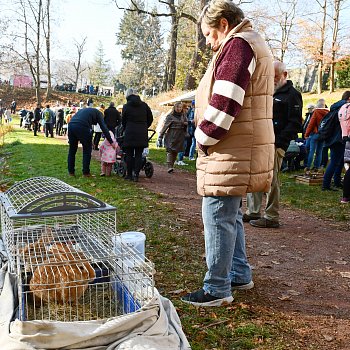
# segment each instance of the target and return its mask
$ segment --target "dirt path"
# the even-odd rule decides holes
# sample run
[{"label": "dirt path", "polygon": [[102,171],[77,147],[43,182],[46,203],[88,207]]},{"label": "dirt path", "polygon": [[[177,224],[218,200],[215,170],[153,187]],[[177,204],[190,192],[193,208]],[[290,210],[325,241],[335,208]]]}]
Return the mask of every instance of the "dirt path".
[{"label": "dirt path", "polygon": [[[256,286],[252,292],[247,294],[246,298],[248,303],[255,303],[264,307],[283,312],[299,320],[305,321],[325,342],[330,344],[323,349],[350,349],[350,244],[349,233],[336,227],[332,222],[322,220],[304,212],[283,207],[280,213],[282,226],[278,229],[257,229],[245,223],[248,256],[254,270],[254,281]],[[175,203],[180,215],[183,219],[198,219],[197,231],[191,233],[202,237],[201,212],[201,198],[197,195],[195,175],[178,169],[174,174],[168,175],[165,167],[154,164],[155,169],[154,176],[150,179],[145,178],[143,173],[138,184],[150,191],[162,194],[161,199],[165,202]]]}]

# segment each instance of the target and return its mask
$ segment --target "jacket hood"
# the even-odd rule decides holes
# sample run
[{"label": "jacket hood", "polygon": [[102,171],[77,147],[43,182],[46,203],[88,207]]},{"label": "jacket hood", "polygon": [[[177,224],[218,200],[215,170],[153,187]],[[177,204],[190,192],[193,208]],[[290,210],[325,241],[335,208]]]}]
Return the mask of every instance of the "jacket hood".
[{"label": "jacket hood", "polygon": [[139,96],[137,95],[131,95],[127,97],[127,103],[131,105],[136,106],[140,105],[142,102]]},{"label": "jacket hood", "polygon": [[330,111],[333,111],[334,109],[338,109],[347,102],[345,100],[341,100],[337,102],[332,105],[331,104]]}]

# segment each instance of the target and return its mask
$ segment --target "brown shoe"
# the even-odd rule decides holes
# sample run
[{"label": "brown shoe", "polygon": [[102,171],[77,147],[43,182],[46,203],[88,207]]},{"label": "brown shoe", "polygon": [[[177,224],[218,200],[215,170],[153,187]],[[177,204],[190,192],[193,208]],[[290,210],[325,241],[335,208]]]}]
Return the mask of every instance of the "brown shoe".
[{"label": "brown shoe", "polygon": [[277,221],[270,220],[263,217],[257,220],[253,220],[249,221],[250,225],[260,228],[279,228],[280,226],[279,222]]},{"label": "brown shoe", "polygon": [[88,174],[83,174],[83,177],[89,178],[87,177],[92,177],[92,174],[90,173]]},{"label": "brown shoe", "polygon": [[243,214],[242,220],[244,221],[242,222],[250,222],[252,220],[257,220],[261,218],[261,216],[259,215],[247,214]]}]

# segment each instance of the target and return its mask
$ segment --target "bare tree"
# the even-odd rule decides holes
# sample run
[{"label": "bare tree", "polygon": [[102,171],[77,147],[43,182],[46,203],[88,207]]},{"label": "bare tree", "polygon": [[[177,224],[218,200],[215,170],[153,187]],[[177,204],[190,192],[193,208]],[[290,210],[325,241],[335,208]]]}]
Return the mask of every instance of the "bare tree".
[{"label": "bare tree", "polygon": [[24,41],[24,54],[19,54],[24,58],[28,65],[34,81],[37,103],[41,105],[40,86],[40,81],[41,63],[40,56],[41,36],[41,32],[43,8],[42,0],[38,0],[37,4],[30,0],[21,0],[19,1],[21,16],[18,20],[24,25],[24,31],[23,35],[20,35]]},{"label": "bare tree", "polygon": [[327,0],[316,0],[322,11],[322,20],[320,28],[320,36],[318,52],[318,60],[317,58],[318,63],[317,82],[317,92],[318,94],[322,93],[323,76],[324,58],[324,54],[326,35],[327,4]]},{"label": "bare tree", "polygon": [[51,61],[50,54],[51,48],[50,50],[51,45],[50,38],[51,33],[50,26],[51,26],[50,21],[50,0],[46,0],[46,12],[43,13],[43,20],[42,22],[44,35],[45,37],[46,49],[46,53],[47,75],[47,97],[48,99],[51,95],[52,86],[51,79]]},{"label": "bare tree", "polygon": [[341,0],[333,0],[333,19],[332,17],[333,23],[332,37],[331,52],[330,73],[330,87],[329,85],[330,92],[334,92],[335,88],[335,66],[337,61],[336,59],[336,55],[338,51],[339,47],[338,41],[339,25],[339,20],[341,8],[341,4],[345,1]]},{"label": "bare tree", "polygon": [[74,40],[74,45],[77,51],[77,58],[75,62],[73,63],[75,72],[75,78],[74,82],[76,89],[77,92],[78,90],[78,83],[79,77],[86,69],[87,71],[87,67],[83,68],[82,69],[82,64],[81,59],[82,61],[82,56],[85,50],[84,49],[85,46],[87,41],[87,37],[85,36],[80,43],[76,40]]},{"label": "bare tree", "polygon": [[251,13],[258,31],[264,34],[266,40],[275,58],[283,62],[285,59],[286,54],[290,47],[296,45],[293,41],[294,28],[297,23],[297,10],[298,0],[283,0],[279,1],[275,1],[271,4],[274,9],[273,14],[265,7],[261,7],[261,4]]}]

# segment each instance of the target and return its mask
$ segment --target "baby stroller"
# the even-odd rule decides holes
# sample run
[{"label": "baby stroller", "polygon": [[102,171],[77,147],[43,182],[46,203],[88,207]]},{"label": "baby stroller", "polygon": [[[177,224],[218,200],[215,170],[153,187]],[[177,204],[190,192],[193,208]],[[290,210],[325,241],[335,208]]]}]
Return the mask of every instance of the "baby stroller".
[{"label": "baby stroller", "polygon": [[[126,155],[123,149],[124,130],[123,130],[122,126],[118,126],[116,133],[116,139],[121,149],[117,152],[116,161],[114,164],[114,172],[121,177],[125,177],[127,172]],[[144,171],[147,178],[151,178],[153,176],[154,170],[153,164],[149,161],[148,161],[147,157],[149,153],[149,148],[144,148],[142,156],[142,162],[141,171]],[[148,141],[151,141],[156,132],[156,131],[152,129],[148,129]]]}]

